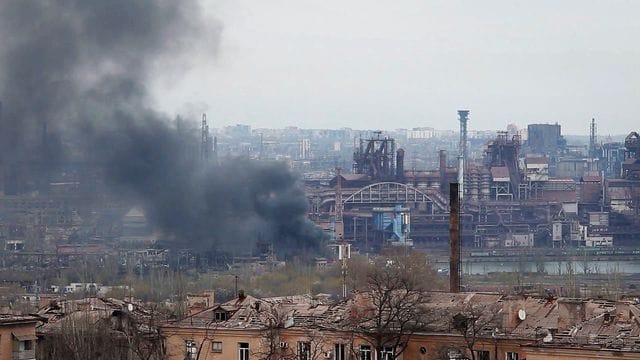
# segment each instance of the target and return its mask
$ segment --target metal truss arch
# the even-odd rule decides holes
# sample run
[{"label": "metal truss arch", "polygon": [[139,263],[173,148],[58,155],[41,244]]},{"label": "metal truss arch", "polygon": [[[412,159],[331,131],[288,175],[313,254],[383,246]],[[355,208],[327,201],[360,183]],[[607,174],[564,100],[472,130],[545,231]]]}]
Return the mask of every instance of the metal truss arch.
[{"label": "metal truss arch", "polygon": [[431,203],[434,211],[440,211],[444,212],[448,211],[448,204],[446,200],[437,190],[429,189],[418,189],[408,185],[396,182],[379,182],[363,187],[344,199],[343,204],[391,204],[415,202],[416,203]]}]

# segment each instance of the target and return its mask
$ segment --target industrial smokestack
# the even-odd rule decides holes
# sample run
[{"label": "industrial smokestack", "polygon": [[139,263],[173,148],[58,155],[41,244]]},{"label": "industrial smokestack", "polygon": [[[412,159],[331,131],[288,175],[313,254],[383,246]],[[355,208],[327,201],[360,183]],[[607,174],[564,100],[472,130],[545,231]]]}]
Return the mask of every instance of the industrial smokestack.
[{"label": "industrial smokestack", "polygon": [[344,239],[344,231],[343,214],[342,191],[342,182],[341,167],[336,167],[336,181],[337,179],[335,194],[335,242],[342,242]]},{"label": "industrial smokestack", "polygon": [[449,270],[450,278],[450,292],[457,293],[460,291],[460,220],[459,215],[460,211],[459,190],[459,183],[451,183],[450,186],[450,272]]},{"label": "industrial smokestack", "polygon": [[458,177],[458,181],[460,192],[460,199],[462,199],[464,194],[464,177],[465,169],[467,158],[467,125],[469,110],[458,110],[458,114],[460,123],[460,133],[459,156]]},{"label": "industrial smokestack", "polygon": [[218,164],[218,143],[217,136],[214,136],[213,139],[213,151],[214,163],[217,164]]},{"label": "industrial smokestack", "polygon": [[404,179],[404,157],[405,153],[403,148],[397,150],[396,155],[396,179],[400,181]]},{"label": "industrial smokestack", "polygon": [[595,159],[600,157],[597,150],[597,128],[595,120],[595,118],[592,118],[590,128],[590,138],[589,151],[589,155],[590,157]]},{"label": "industrial smokestack", "polygon": [[446,178],[447,156],[446,150],[439,150],[439,170],[440,184],[440,188],[443,192],[446,188],[445,180]]},{"label": "industrial smokestack", "polygon": [[200,147],[201,155],[201,161],[207,161],[209,158],[210,150],[210,146],[209,127],[207,123],[206,113],[202,113],[201,134],[201,143]]}]

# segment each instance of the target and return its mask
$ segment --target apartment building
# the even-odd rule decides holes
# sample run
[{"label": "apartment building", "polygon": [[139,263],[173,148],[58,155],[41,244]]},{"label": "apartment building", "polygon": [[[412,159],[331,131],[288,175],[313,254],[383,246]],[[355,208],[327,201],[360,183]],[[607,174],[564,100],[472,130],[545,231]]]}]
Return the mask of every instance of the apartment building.
[{"label": "apartment building", "polygon": [[37,317],[25,315],[8,315],[2,314],[0,317],[0,360],[35,360],[35,355],[36,337],[35,333],[36,325],[38,321]]},{"label": "apartment building", "polygon": [[[500,359],[509,360],[583,359],[600,358],[633,359],[640,358],[640,314],[637,301],[620,301],[512,296],[477,293],[428,293],[422,307],[420,325],[398,336],[398,319],[385,319],[392,330],[379,332],[366,321],[357,322],[358,317],[373,311],[366,294],[359,294],[348,300],[334,302],[315,299],[309,296],[298,296],[261,299],[243,295],[231,301],[217,305],[181,320],[162,326],[161,332],[164,337],[169,359],[247,360],[252,359],[297,359],[301,360],[332,359],[336,360],[357,359],[367,360],[416,359],[422,360],[471,358],[470,353],[472,349],[478,360]],[[460,329],[460,317],[467,328]]]}]

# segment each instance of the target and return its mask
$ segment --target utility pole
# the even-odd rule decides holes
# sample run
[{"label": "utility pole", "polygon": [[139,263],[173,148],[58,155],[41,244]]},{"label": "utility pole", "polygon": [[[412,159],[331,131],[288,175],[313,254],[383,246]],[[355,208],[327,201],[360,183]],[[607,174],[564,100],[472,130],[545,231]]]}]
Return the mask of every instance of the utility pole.
[{"label": "utility pole", "polygon": [[342,186],[341,167],[337,165],[336,170],[336,177],[335,204],[335,238],[336,242],[340,243],[344,241],[344,230],[343,215],[342,192]]},{"label": "utility pole", "polygon": [[350,245],[345,242],[344,235],[343,208],[342,195],[342,186],[341,167],[337,166],[336,169],[336,180],[335,207],[335,240],[338,245],[338,257],[341,262],[342,288],[342,294],[343,298],[347,298],[347,286],[346,279],[348,271],[348,266],[347,261],[350,256]]}]

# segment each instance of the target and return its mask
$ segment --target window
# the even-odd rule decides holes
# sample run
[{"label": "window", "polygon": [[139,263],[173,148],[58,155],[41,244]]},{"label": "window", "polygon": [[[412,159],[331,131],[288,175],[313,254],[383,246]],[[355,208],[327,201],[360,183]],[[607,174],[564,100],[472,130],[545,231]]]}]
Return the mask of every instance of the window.
[{"label": "window", "polygon": [[381,352],[380,360],[393,360],[394,358],[394,354],[395,352],[393,347],[389,347],[385,346]]},{"label": "window", "polygon": [[335,353],[334,358],[334,360],[346,360],[345,353],[345,344],[335,344],[334,349]]},{"label": "window", "polygon": [[238,343],[238,355],[239,355],[238,359],[241,360],[249,360],[249,344],[247,343]]},{"label": "window", "polygon": [[449,348],[451,349],[448,349],[447,353],[449,360],[453,360],[462,359],[464,358],[462,353],[459,349],[453,348]]},{"label": "window", "polygon": [[362,345],[360,346],[359,355],[359,360],[372,360],[372,355],[371,347],[368,345]]},{"label": "window", "polygon": [[519,360],[519,354],[516,352],[506,352],[505,355],[505,360]]},{"label": "window", "polygon": [[485,350],[477,350],[476,353],[476,360],[490,360],[490,352]]},{"label": "window", "polygon": [[185,358],[190,360],[192,359],[196,359],[197,357],[197,346],[194,340],[187,340],[185,341],[185,345],[186,353]]},{"label": "window", "polygon": [[222,352],[222,342],[216,341],[212,341],[211,345],[211,351],[214,352]]},{"label": "window", "polygon": [[297,345],[297,349],[298,359],[301,360],[310,360],[310,343],[308,342],[298,342]]},{"label": "window", "polygon": [[227,313],[223,311],[216,311],[214,314],[216,322],[217,321],[226,321],[227,319]]},{"label": "window", "polygon": [[[12,344],[13,355],[15,359],[19,358],[22,359],[33,358],[34,354],[32,353],[34,349],[34,342],[35,336],[27,335],[14,335],[14,340]],[[26,352],[32,352],[30,353],[25,353]]]}]

